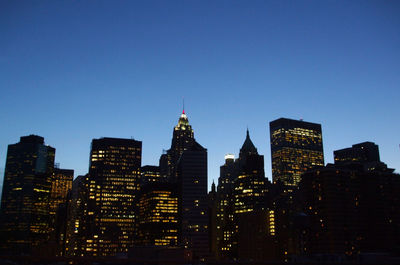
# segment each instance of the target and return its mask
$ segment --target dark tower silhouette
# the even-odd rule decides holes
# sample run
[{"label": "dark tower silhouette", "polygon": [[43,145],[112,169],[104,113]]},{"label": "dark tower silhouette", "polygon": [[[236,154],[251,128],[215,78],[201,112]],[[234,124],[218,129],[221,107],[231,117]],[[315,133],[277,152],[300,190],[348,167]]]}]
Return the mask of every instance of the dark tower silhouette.
[{"label": "dark tower silhouette", "polygon": [[264,204],[265,200],[261,199],[265,196],[265,186],[266,182],[264,170],[264,157],[258,154],[257,150],[250,138],[248,129],[246,133],[246,138],[240,150],[239,157],[237,161],[238,165],[238,175],[234,182],[234,211],[237,215],[239,213],[250,212],[256,209],[264,208]]},{"label": "dark tower silhouette", "polygon": [[217,238],[217,258],[220,260],[244,259],[242,260],[262,260],[264,254],[269,255],[266,249],[270,248],[271,236],[275,236],[274,217],[274,211],[269,208],[268,193],[269,181],[265,178],[264,167],[264,157],[258,154],[257,150],[250,138],[249,131],[247,130],[245,140],[240,150],[239,158],[235,160],[233,155],[227,155],[225,158],[225,163],[220,169],[220,177],[218,181],[216,230]]},{"label": "dark tower silhouette", "polygon": [[176,169],[178,160],[184,151],[189,149],[195,142],[193,129],[189,123],[187,116],[183,110],[178,121],[178,123],[174,128],[173,132],[173,136],[170,149],[166,151],[166,154],[163,154],[160,159],[160,172],[162,176],[165,175],[173,180],[176,178]]},{"label": "dark tower silhouette", "polygon": [[20,138],[20,142],[8,146],[7,158],[4,179],[1,206],[1,249],[4,253],[13,254],[32,254],[39,250],[41,244],[45,243],[49,238],[50,221],[49,208],[52,174],[54,166],[55,148],[48,146],[44,144],[44,138],[36,135],[28,135]]},{"label": "dark tower silhouette", "polygon": [[189,149],[183,151],[181,156],[178,161],[177,165],[178,187],[179,193],[178,208],[180,228],[180,243],[185,246],[193,250],[194,257],[201,259],[208,255],[209,251],[208,240],[208,215],[207,192],[207,150],[195,141]]}]

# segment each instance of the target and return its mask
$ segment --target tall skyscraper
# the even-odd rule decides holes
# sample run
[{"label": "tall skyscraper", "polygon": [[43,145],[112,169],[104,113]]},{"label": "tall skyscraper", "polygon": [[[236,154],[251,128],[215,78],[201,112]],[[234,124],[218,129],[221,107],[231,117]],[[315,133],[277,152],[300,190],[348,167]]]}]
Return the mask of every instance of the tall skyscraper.
[{"label": "tall skyscraper", "polygon": [[[257,231],[251,231],[245,224],[250,220],[255,220],[254,216],[273,216],[273,211],[269,210],[268,192],[269,182],[265,177],[264,168],[264,157],[258,154],[257,148],[254,145],[247,130],[245,140],[240,150],[239,158],[235,160],[233,155],[227,155],[225,158],[225,163],[220,169],[220,176],[218,181],[217,202],[216,234],[217,246],[217,258],[220,260],[230,260],[239,258],[248,259],[253,259],[257,257],[249,251],[250,245],[249,246],[250,238],[243,235],[253,232],[257,234]],[[262,220],[260,224],[251,223],[257,226],[263,227],[265,231],[272,229],[272,223],[265,219]],[[260,252],[261,245],[259,244],[254,250],[254,252]],[[266,240],[263,235],[261,241]]]},{"label": "tall skyscraper", "polygon": [[248,129],[247,131],[246,138],[240,150],[239,157],[237,161],[238,167],[237,177],[234,181],[234,212],[237,214],[254,211],[256,209],[260,209],[265,208],[265,200],[263,199],[266,195],[266,182],[264,170],[264,159],[263,155],[259,155],[256,148],[250,138]]},{"label": "tall skyscraper", "polygon": [[140,185],[140,174],[141,162],[142,142],[130,139],[110,138],[102,138],[92,140],[90,159],[88,189],[88,228],[89,232],[86,242],[86,248],[87,254],[95,256],[113,256],[120,253],[127,253],[129,248],[133,246],[135,230],[135,220],[136,216],[135,205],[135,201]]},{"label": "tall skyscraper", "polygon": [[301,175],[307,170],[317,166],[324,166],[324,161],[322,135],[321,125],[319,124],[283,118],[281,118],[274,121],[270,122],[270,135],[271,149],[272,171],[273,182],[281,181],[288,186],[297,186],[301,179]]},{"label": "tall skyscraper", "polygon": [[50,201],[50,240],[51,244],[54,249],[54,255],[61,256],[65,254],[66,226],[67,228],[67,197],[70,191],[71,191],[74,173],[74,170],[66,169],[62,169],[55,167],[52,176],[51,184]]},{"label": "tall skyscraper", "polygon": [[194,257],[201,259],[209,254],[208,237],[208,214],[207,191],[207,150],[195,141],[189,149],[183,151],[181,156],[178,161],[177,167],[178,187],[179,196],[178,203],[178,207],[180,230],[180,235],[179,239],[181,244],[193,250]]},{"label": "tall skyscraper", "polygon": [[7,158],[4,179],[1,206],[1,250],[10,254],[31,254],[39,249],[41,244],[45,243],[49,238],[50,219],[49,218],[49,206],[52,175],[54,166],[55,148],[48,146],[44,144],[44,138],[36,135],[28,135],[20,138],[20,142],[8,146]]},{"label": "tall skyscraper", "polygon": [[166,153],[161,156],[160,161],[160,172],[163,177],[167,176],[173,180],[176,179],[176,171],[177,163],[180,157],[184,151],[189,149],[195,142],[193,129],[189,123],[188,118],[184,110],[183,110],[178,121],[178,124],[174,127],[172,140],[171,147]]}]

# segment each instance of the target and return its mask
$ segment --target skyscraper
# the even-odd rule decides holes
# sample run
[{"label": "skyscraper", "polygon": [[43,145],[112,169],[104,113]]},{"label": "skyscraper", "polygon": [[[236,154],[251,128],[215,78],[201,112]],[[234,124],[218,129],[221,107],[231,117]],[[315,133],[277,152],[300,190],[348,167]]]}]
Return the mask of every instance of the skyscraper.
[{"label": "skyscraper", "polygon": [[88,199],[88,195],[87,184],[89,180],[89,175],[87,174],[85,175],[81,175],[73,180],[72,189],[69,198],[68,202],[67,215],[68,216],[66,233],[65,254],[68,256],[84,256],[86,253],[86,242],[87,236],[94,236],[90,234],[88,228],[88,224],[86,220],[88,210],[87,203]]},{"label": "skyscraper", "polygon": [[88,236],[86,240],[86,250],[88,255],[99,256],[113,256],[119,253],[127,253],[129,248],[133,246],[135,230],[135,222],[136,214],[134,202],[140,187],[140,177],[142,142],[130,139],[110,138],[93,139],[91,148],[89,174],[88,189]]},{"label": "skyscraper", "polygon": [[[257,259],[255,252],[265,252],[264,247],[260,244],[252,251],[248,250],[254,245],[250,245],[250,237],[244,235],[256,234],[260,232],[251,230],[246,223],[251,219],[253,227],[263,227],[263,231],[274,231],[272,227],[274,224],[267,219],[258,220],[261,223],[253,223],[257,216],[273,216],[273,210],[269,209],[268,193],[269,183],[265,177],[264,168],[264,157],[259,154],[250,137],[249,131],[247,130],[245,140],[240,150],[239,158],[235,160],[233,155],[227,155],[225,158],[225,163],[220,169],[220,176],[218,181],[216,230],[217,250],[217,256],[218,260],[243,258],[244,259]],[[264,233],[260,241],[267,242]]]},{"label": "skyscraper", "polygon": [[62,169],[55,167],[52,176],[51,188],[49,206],[50,204],[50,242],[53,241],[52,244],[54,248],[54,254],[58,256],[65,255],[66,226],[67,228],[67,197],[69,192],[71,191],[74,173],[74,170],[66,169]]},{"label": "skyscraper", "polygon": [[170,183],[156,182],[147,182],[141,189],[137,205],[138,211],[137,226],[138,228],[136,241],[139,246],[160,246],[169,247],[178,245],[178,197],[176,185]]},{"label": "skyscraper", "polygon": [[208,222],[207,185],[207,150],[195,141],[189,149],[183,151],[181,156],[178,161],[177,167],[178,187],[179,196],[178,203],[178,208],[180,229],[179,233],[180,235],[179,239],[181,244],[193,250],[193,255],[197,258],[201,259],[208,255],[209,251],[208,240]]},{"label": "skyscraper", "polygon": [[237,161],[238,167],[237,177],[234,181],[234,212],[237,214],[254,211],[256,209],[265,208],[265,200],[263,199],[266,195],[266,182],[264,170],[264,159],[263,155],[259,155],[256,148],[250,138],[248,129],[247,131],[246,138],[240,150],[239,157]]},{"label": "skyscraper", "polygon": [[184,110],[183,110],[178,121],[178,123],[174,128],[173,132],[173,136],[170,149],[166,151],[166,153],[161,156],[160,161],[160,173],[162,177],[168,177],[176,181],[176,171],[177,163],[180,157],[184,151],[189,149],[195,142],[193,129],[189,123],[188,118]]},{"label": "skyscraper", "polygon": [[281,118],[274,121],[270,122],[270,135],[271,149],[272,171],[273,182],[280,181],[289,186],[297,186],[301,179],[301,175],[307,170],[316,166],[324,166],[324,161],[321,124],[319,124],[283,118]]},{"label": "skyscraper", "polygon": [[52,174],[54,166],[55,148],[48,146],[44,144],[44,138],[36,135],[28,135],[20,138],[19,143],[9,145],[8,148],[1,204],[1,248],[5,253],[18,254],[32,254],[32,252],[37,251],[41,244],[45,243],[49,237],[50,220],[49,217],[49,205],[51,186]]}]

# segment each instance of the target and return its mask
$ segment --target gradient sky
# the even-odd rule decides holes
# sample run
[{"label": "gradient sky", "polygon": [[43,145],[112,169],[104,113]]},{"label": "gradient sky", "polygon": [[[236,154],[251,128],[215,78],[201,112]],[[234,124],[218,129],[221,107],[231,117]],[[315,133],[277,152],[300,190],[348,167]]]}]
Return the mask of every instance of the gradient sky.
[{"label": "gradient sky", "polygon": [[381,158],[390,167],[400,169],[400,106],[400,1],[139,1],[42,1],[0,1],[0,170],[4,171],[7,145],[18,142],[21,135],[36,134],[43,136],[46,143],[56,148],[56,161],[64,168],[75,169],[75,175],[87,173],[91,139],[102,137],[134,138],[143,141],[143,164],[157,164],[163,149],[170,148],[173,127],[177,122],[182,109],[182,98],[185,98],[186,111],[198,142],[208,149],[209,186],[219,175],[219,166],[223,164],[225,153],[238,154],[248,126],[252,140],[265,159],[266,176],[271,179],[271,165],[269,141],[269,122],[280,117],[299,119],[322,124],[325,162],[333,162],[333,150],[344,148],[363,141],[373,141],[379,145]]}]

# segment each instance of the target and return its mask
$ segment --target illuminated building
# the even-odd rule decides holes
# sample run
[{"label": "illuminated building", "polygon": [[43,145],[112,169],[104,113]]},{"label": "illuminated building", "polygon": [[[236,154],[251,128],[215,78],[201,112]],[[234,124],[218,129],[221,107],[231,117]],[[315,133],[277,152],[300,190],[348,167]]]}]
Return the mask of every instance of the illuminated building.
[{"label": "illuminated building", "polygon": [[161,156],[160,161],[160,172],[163,177],[168,177],[172,179],[172,180],[176,180],[176,173],[177,163],[183,152],[184,151],[189,149],[195,142],[193,129],[189,123],[188,118],[184,110],[183,110],[178,121],[178,124],[174,127],[172,140],[171,147],[166,153]]},{"label": "illuminated building", "polygon": [[274,121],[270,122],[270,135],[271,149],[272,171],[273,183],[280,181],[289,186],[297,186],[301,179],[301,174],[307,170],[317,166],[324,166],[324,161],[321,125],[313,123],[283,118],[281,118]]},{"label": "illuminated building", "polygon": [[247,132],[245,141],[240,150],[239,157],[237,161],[237,176],[234,181],[234,213],[238,214],[252,211],[256,209],[260,209],[265,208],[265,198],[267,191],[266,186],[267,182],[264,171],[264,157],[258,154],[257,150],[250,138],[248,129]]},{"label": "illuminated building", "polygon": [[40,246],[49,239],[49,204],[52,174],[54,166],[55,148],[48,146],[44,144],[44,138],[36,135],[28,135],[20,138],[19,143],[9,145],[8,148],[1,204],[1,249],[4,253],[15,254],[31,254],[39,250]]},{"label": "illuminated building", "polygon": [[72,187],[73,178],[74,174],[74,170],[66,169],[62,169],[55,167],[52,176],[51,188],[50,197],[50,240],[54,240],[53,244],[54,250],[54,255],[60,256],[64,254],[66,235],[67,217],[67,196],[70,191]]},{"label": "illuminated building", "polygon": [[137,244],[141,246],[178,246],[178,195],[176,189],[176,185],[170,183],[156,182],[152,182],[142,186],[140,193],[137,206],[138,210],[138,232]]},{"label": "illuminated building", "polygon": [[[257,150],[250,138],[249,132],[247,129],[246,137],[239,154],[239,158],[235,160],[233,155],[227,155],[225,158],[225,163],[220,169],[220,176],[218,181],[217,204],[216,230],[217,238],[217,258],[220,260],[230,260],[239,258],[248,259],[258,259],[259,257],[252,252],[248,252],[249,238],[244,235],[258,232],[251,230],[259,225],[263,227],[263,231],[273,231],[273,235],[267,233],[260,235],[260,241],[271,242],[265,236],[271,237],[275,235],[275,223],[264,219],[259,220],[260,224],[256,224],[250,229],[246,220],[258,219],[254,217],[261,211],[268,211],[267,215],[269,219],[269,202],[268,198],[270,182],[265,178],[264,167],[264,157],[258,154]],[[264,248],[265,244],[260,244],[256,249]]]},{"label": "illuminated building", "polygon": [[208,223],[207,184],[207,150],[195,141],[191,147],[183,151],[181,156],[178,161],[177,168],[177,183],[179,196],[178,203],[179,223],[180,227],[179,232],[179,243],[193,250],[193,254],[195,258],[202,259],[209,254],[208,237]]},{"label": "illuminated building", "polygon": [[72,186],[73,178],[74,174],[74,170],[54,168],[52,176],[51,188],[50,197],[50,213],[53,224],[55,221],[56,215],[58,207],[62,203],[66,203],[67,197],[68,192],[71,190]]},{"label": "illuminated building", "polygon": [[[400,175],[397,174],[385,164],[377,160],[371,168],[371,162],[379,157],[379,152],[373,143],[366,143],[374,150],[373,159],[361,160],[345,159],[348,163],[340,160],[336,163],[305,172],[299,186],[304,200],[303,209],[309,218],[311,231],[309,249],[309,254],[329,254],[353,256],[364,253],[391,252],[394,246],[400,246]],[[355,152],[358,156],[360,150],[353,151],[344,149],[352,157]],[[361,146],[365,147],[365,143],[352,146],[357,149]],[[335,154],[342,153],[340,157],[343,158],[342,149]]]},{"label": "illuminated building", "polygon": [[135,221],[136,215],[134,202],[140,187],[140,177],[142,142],[131,139],[109,138],[102,138],[92,140],[90,159],[89,178],[87,183],[88,199],[88,205],[87,218],[89,235],[86,240],[86,254],[96,256],[114,256],[121,253],[127,253],[129,248],[133,246],[135,230]]},{"label": "illuminated building", "polygon": [[89,180],[89,175],[79,175],[77,178],[73,180],[72,188],[68,202],[67,213],[68,220],[67,221],[65,252],[66,256],[83,256],[86,254],[86,250],[85,246],[88,235],[91,237],[87,228],[88,223],[86,219],[88,211],[87,198],[88,193],[86,188]]}]

